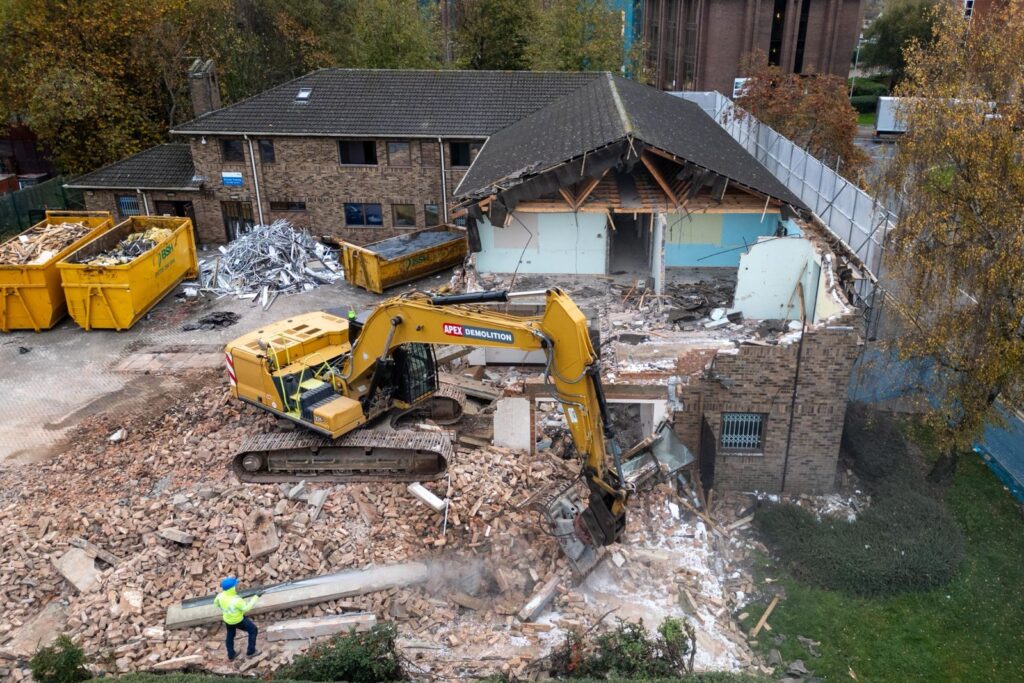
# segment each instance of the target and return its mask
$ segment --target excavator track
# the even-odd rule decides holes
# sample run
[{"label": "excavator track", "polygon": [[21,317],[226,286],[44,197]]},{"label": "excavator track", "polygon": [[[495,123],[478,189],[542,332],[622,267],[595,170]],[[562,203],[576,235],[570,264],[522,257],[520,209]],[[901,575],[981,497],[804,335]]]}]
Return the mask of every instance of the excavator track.
[{"label": "excavator track", "polygon": [[450,425],[459,421],[462,417],[465,403],[467,399],[465,392],[454,385],[442,382],[438,384],[437,389],[429,399],[420,405],[414,406],[403,411],[394,413],[390,418],[390,424],[393,429],[401,429],[400,424],[403,420],[420,419],[429,419],[437,425]]},{"label": "excavator track", "polygon": [[360,429],[335,440],[303,432],[279,432],[248,437],[235,456],[230,467],[240,481],[247,483],[283,483],[303,481],[340,483],[359,482],[409,482],[434,480],[445,474],[454,454],[451,437],[445,432],[424,433],[407,430],[387,431]]}]

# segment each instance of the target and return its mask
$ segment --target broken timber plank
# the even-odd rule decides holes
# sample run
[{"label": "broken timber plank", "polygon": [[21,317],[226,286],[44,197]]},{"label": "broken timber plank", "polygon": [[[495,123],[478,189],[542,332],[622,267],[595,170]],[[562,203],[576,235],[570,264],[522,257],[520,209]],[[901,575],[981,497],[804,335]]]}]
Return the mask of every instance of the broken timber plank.
[{"label": "broken timber plank", "polygon": [[554,597],[557,592],[559,580],[559,576],[554,576],[539,589],[520,611],[518,615],[519,620],[526,622],[533,621],[543,610],[546,606]]},{"label": "broken timber plank", "polygon": [[88,554],[99,559],[112,567],[117,565],[124,560],[101,547],[79,537],[69,540],[70,545],[84,550]]},{"label": "broken timber plank", "polygon": [[457,386],[464,391],[466,395],[476,398],[488,401],[495,401],[503,395],[503,391],[500,389],[469,377],[460,376],[442,372],[438,374],[439,381]]},{"label": "broken timber plank", "polygon": [[759,632],[766,624],[769,617],[779,601],[779,596],[775,595],[772,600],[751,632],[751,637],[756,637]]},{"label": "broken timber plank", "polygon": [[295,619],[273,623],[266,628],[267,641],[294,640],[311,638],[339,633],[360,632],[366,631],[377,625],[377,617],[371,613],[362,612],[356,613],[329,615],[315,618]]},{"label": "broken timber plank", "polygon": [[[430,578],[426,564],[416,562],[375,567],[364,570],[353,570],[265,587],[261,597],[249,614],[256,615],[285,609],[421,583]],[[165,624],[168,629],[185,628],[220,621],[222,612],[213,604],[213,595],[201,599],[168,607]]]},{"label": "broken timber plank", "polygon": [[737,529],[748,524],[753,521],[754,515],[752,514],[735,521],[724,528],[728,531],[732,531]]},{"label": "broken timber plank", "polygon": [[202,665],[204,661],[203,655],[188,655],[158,662],[151,666],[151,670],[156,671],[173,671],[186,669],[190,667]]}]

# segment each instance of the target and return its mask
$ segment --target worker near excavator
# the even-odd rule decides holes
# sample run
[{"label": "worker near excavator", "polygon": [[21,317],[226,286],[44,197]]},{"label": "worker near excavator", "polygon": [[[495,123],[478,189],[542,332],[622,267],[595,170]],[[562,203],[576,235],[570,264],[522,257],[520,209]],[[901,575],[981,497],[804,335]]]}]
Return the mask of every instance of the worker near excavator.
[{"label": "worker near excavator", "polygon": [[236,589],[238,584],[237,578],[230,576],[222,580],[220,584],[222,591],[214,598],[214,603],[222,612],[223,620],[227,627],[226,640],[227,655],[229,660],[234,660],[236,656],[234,642],[237,629],[241,627],[248,635],[246,655],[252,658],[256,653],[256,642],[258,629],[254,622],[246,615],[254,606],[260,595],[255,595],[248,601],[237,595]]}]

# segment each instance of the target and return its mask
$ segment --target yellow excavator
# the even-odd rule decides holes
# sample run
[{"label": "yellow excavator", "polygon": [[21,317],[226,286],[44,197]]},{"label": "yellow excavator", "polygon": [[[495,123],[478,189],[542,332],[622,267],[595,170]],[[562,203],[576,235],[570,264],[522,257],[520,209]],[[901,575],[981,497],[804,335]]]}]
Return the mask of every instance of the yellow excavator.
[{"label": "yellow excavator", "polygon": [[[566,293],[556,288],[527,292],[494,292],[442,295],[415,292],[389,299],[360,315],[342,309],[304,314],[269,325],[232,341],[224,350],[234,397],[308,428],[252,436],[242,445],[231,466],[241,481],[260,483],[307,481],[422,481],[442,477],[454,452],[446,433],[368,428],[385,413],[426,410],[441,423],[459,418],[464,397],[456,388],[438,383],[434,346],[461,345],[543,351],[545,358],[544,379],[553,397],[561,404],[589,492],[588,506],[582,509],[574,480],[557,490],[534,495],[534,506],[544,514],[555,536],[576,570],[584,574],[598,561],[600,547],[616,542],[625,526],[625,509],[632,487],[613,432],[601,383],[599,359],[592,343],[585,316]],[[664,425],[656,437],[646,440],[642,448],[674,470],[690,456]],[[488,306],[515,298],[545,296],[544,313],[528,317],[505,314]],[[628,472],[650,464],[632,460]]]}]

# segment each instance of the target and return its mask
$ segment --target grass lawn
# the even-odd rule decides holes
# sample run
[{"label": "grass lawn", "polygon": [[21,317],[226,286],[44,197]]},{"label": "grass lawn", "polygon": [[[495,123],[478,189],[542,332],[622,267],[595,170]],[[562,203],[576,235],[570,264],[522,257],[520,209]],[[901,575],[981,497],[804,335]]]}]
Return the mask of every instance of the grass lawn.
[{"label": "grass lawn", "polygon": [[[827,680],[852,680],[851,670],[859,681],[1024,681],[1024,521],[1014,500],[976,455],[962,457],[954,482],[946,492],[947,501],[967,540],[967,558],[957,577],[943,589],[882,599],[857,598],[800,584],[768,564],[757,570],[763,576],[773,577],[785,587],[786,595],[768,619],[773,631],[760,633],[758,648],[767,654],[777,633],[788,636],[778,648],[785,663],[801,658],[814,674]],[[797,641],[798,634],[821,642],[821,658],[812,658]],[[752,605],[746,627],[753,627],[764,608]],[[918,441],[926,453],[931,449],[925,438]]]},{"label": "grass lawn", "polygon": [[874,126],[876,122],[877,114],[876,112],[869,112],[867,113],[858,113],[858,125]]}]

